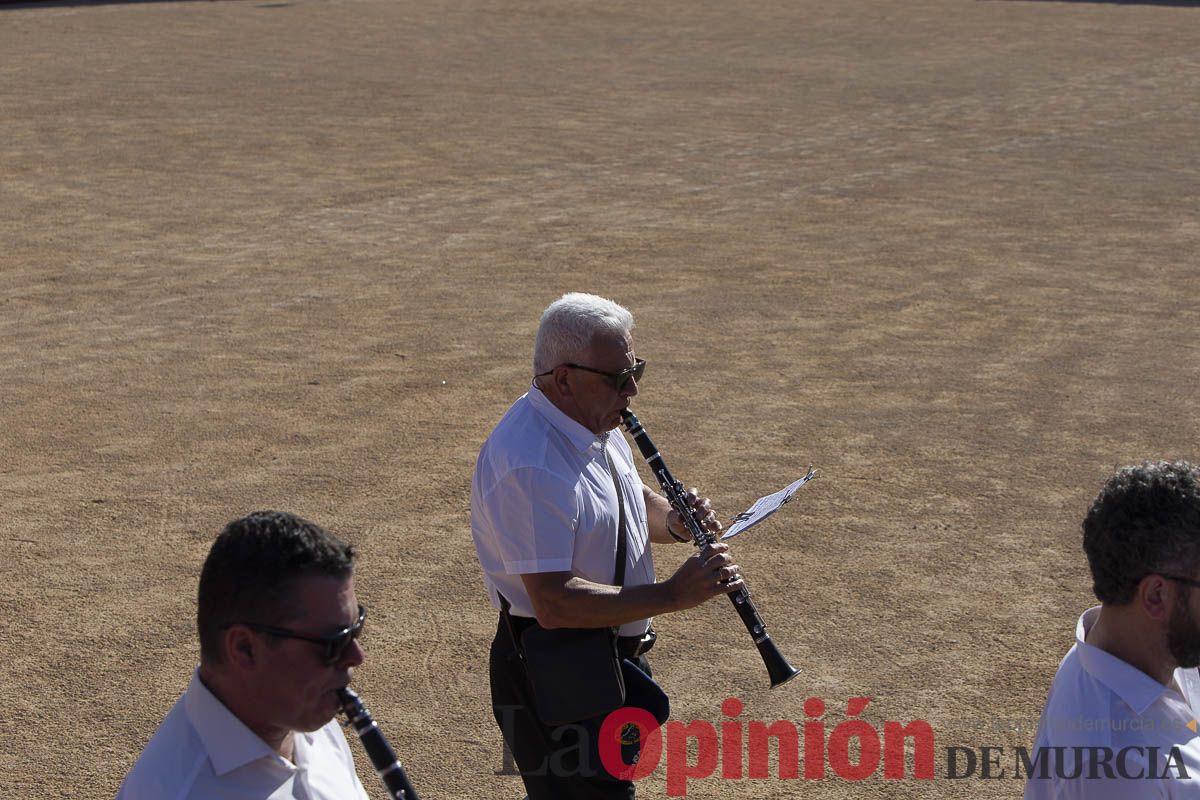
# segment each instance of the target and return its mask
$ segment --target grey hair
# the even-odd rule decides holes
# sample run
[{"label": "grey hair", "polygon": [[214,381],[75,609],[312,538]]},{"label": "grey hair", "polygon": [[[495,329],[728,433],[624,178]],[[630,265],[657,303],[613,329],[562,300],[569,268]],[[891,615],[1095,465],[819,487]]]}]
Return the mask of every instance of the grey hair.
[{"label": "grey hair", "polygon": [[596,335],[610,334],[628,337],[635,323],[631,311],[608,299],[590,294],[574,292],[565,294],[549,306],[542,315],[535,341],[533,364],[534,375],[539,375],[564,363],[580,361]]}]

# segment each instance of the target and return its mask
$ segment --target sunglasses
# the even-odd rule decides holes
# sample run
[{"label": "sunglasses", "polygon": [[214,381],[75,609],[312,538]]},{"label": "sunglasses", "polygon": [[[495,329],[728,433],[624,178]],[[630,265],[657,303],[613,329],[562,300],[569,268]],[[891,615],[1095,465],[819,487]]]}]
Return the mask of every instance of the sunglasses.
[{"label": "sunglasses", "polygon": [[1161,577],[1192,587],[1200,587],[1200,581],[1188,578],[1159,573]]},{"label": "sunglasses", "polygon": [[243,623],[249,628],[258,632],[277,637],[294,639],[306,641],[321,645],[324,649],[323,657],[325,665],[332,665],[338,663],[343,657],[352,641],[360,637],[365,620],[366,612],[365,606],[359,605],[357,621],[353,625],[343,628],[331,636],[322,638],[305,635],[286,629],[252,623]]},{"label": "sunglasses", "polygon": [[[586,366],[573,363],[566,363],[559,366],[585,371],[605,377],[609,385],[615,390],[619,392],[625,389],[630,379],[640,381],[645,370],[646,360],[638,358],[633,366],[614,373],[600,370]],[[535,376],[539,377],[551,374],[553,369]]]}]

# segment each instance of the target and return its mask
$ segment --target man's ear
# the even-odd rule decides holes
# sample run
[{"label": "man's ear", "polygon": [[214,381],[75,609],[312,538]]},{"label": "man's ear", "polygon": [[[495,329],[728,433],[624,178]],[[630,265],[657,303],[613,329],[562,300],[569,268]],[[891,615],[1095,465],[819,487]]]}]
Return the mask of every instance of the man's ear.
[{"label": "man's ear", "polygon": [[1175,593],[1175,588],[1172,582],[1160,575],[1150,574],[1143,577],[1139,583],[1136,592],[1135,601],[1147,617],[1152,620],[1165,623],[1170,617],[1174,603]]},{"label": "man's ear", "polygon": [[572,388],[568,379],[571,373],[571,369],[562,366],[558,366],[548,375],[542,376],[548,380],[549,385],[546,387],[559,396],[568,397],[573,394]]},{"label": "man's ear", "polygon": [[254,667],[258,653],[259,641],[252,631],[244,625],[235,624],[230,626],[224,633],[223,641],[226,663],[239,669],[248,670]]}]

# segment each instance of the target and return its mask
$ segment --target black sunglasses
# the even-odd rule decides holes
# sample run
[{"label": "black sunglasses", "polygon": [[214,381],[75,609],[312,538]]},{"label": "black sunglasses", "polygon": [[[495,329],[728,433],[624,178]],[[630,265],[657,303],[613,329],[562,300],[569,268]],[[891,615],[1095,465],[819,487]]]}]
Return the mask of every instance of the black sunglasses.
[{"label": "black sunglasses", "polygon": [[1160,573],[1160,576],[1173,581],[1192,587],[1200,587],[1200,581],[1197,580]]},{"label": "black sunglasses", "polygon": [[[586,366],[573,363],[565,363],[558,366],[582,370],[603,376],[614,390],[621,391],[625,388],[631,378],[636,381],[640,381],[645,370],[646,360],[638,358],[634,365],[615,373],[600,370]],[[534,377],[539,377],[550,374],[555,370],[551,369]]]},{"label": "black sunglasses", "polygon": [[320,638],[299,634],[291,630],[253,623],[242,623],[252,630],[281,638],[288,638],[306,641],[322,645],[324,649],[323,657],[325,665],[333,665],[340,661],[353,640],[358,639],[361,634],[365,620],[366,612],[365,606],[359,605],[357,621],[351,626],[346,627],[329,637]]}]

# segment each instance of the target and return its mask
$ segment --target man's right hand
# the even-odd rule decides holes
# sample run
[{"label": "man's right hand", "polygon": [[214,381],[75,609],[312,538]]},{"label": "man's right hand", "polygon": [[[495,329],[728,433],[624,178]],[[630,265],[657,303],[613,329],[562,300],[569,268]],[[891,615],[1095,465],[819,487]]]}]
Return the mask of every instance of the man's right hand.
[{"label": "man's right hand", "polygon": [[734,563],[727,544],[715,543],[706,546],[697,553],[687,559],[665,583],[670,586],[679,610],[697,606],[711,597],[740,589],[743,583],[740,568]]}]

